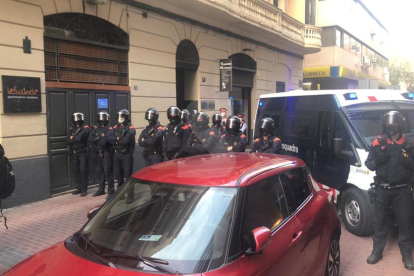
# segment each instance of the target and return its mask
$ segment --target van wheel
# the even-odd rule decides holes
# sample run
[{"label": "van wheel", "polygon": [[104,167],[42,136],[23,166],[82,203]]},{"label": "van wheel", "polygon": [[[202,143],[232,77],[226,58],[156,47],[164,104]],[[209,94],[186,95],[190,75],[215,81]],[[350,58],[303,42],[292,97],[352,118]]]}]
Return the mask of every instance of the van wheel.
[{"label": "van wheel", "polygon": [[326,276],[337,276],[339,275],[340,263],[340,246],[339,239],[338,235],[334,235],[330,243],[327,262],[326,266],[325,275]]},{"label": "van wheel", "polygon": [[341,201],[341,209],[342,219],[345,224],[346,228],[352,233],[358,236],[363,236],[370,235],[373,231],[372,214],[370,204],[360,190],[356,188],[349,188],[343,193]]}]

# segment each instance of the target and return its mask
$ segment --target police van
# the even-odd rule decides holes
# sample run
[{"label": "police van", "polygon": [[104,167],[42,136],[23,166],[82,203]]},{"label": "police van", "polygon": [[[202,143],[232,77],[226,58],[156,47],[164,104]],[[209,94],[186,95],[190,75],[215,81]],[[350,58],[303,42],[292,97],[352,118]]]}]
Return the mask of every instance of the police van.
[{"label": "police van", "polygon": [[303,159],[311,170],[316,181],[332,188],[336,193],[335,198],[347,229],[352,233],[359,236],[367,235],[373,232],[373,206],[370,202],[368,191],[373,180],[375,173],[368,170],[364,164],[373,140],[382,133],[381,118],[384,113],[394,110],[402,113],[406,118],[407,126],[405,136],[414,135],[414,93],[391,90],[344,90],[306,91],[300,90],[283,93],[277,93],[261,95],[257,109],[255,134],[258,134],[258,122],[265,117],[271,117],[275,122],[275,133],[282,141],[282,154],[295,156]]}]

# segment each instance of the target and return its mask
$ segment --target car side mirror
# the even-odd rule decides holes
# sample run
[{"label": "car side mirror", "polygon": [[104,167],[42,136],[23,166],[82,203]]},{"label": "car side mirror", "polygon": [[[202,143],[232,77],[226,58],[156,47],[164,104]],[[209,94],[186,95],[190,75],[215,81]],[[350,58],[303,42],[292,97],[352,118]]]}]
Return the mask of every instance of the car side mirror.
[{"label": "car side mirror", "polygon": [[334,155],[340,155],[342,154],[343,146],[343,139],[341,138],[334,138],[333,143],[333,147]]},{"label": "car side mirror", "polygon": [[99,210],[101,206],[97,206],[93,208],[87,212],[87,216],[88,220],[94,216]]},{"label": "car side mirror", "polygon": [[251,236],[251,241],[250,243],[251,247],[246,251],[246,255],[251,255],[260,253],[267,248],[271,241],[271,231],[266,227],[260,227],[253,230],[252,229]]}]

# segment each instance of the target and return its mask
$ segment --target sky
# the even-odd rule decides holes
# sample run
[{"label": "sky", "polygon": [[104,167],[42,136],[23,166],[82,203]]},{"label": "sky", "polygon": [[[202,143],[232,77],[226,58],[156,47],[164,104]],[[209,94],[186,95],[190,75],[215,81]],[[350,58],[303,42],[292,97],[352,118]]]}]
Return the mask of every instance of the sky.
[{"label": "sky", "polygon": [[387,48],[389,53],[389,57],[396,57],[405,59],[409,59],[414,63],[414,0],[361,0],[371,11],[385,27],[389,31],[389,36],[387,40]]}]

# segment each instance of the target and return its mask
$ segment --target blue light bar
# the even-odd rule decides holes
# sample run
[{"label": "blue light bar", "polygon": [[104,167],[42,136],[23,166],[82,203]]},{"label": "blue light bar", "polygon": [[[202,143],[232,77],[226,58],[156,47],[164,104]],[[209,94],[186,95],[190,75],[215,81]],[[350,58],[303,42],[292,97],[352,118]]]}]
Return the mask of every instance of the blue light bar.
[{"label": "blue light bar", "polygon": [[357,94],[355,93],[348,93],[344,94],[345,99],[348,100],[354,100],[358,99]]},{"label": "blue light bar", "polygon": [[414,100],[414,93],[412,92],[407,92],[400,94],[406,99],[410,100]]},{"label": "blue light bar", "polygon": [[263,106],[263,102],[261,102],[260,101],[259,106]]},{"label": "blue light bar", "polygon": [[229,99],[233,99],[232,95],[231,97],[230,95]]}]

